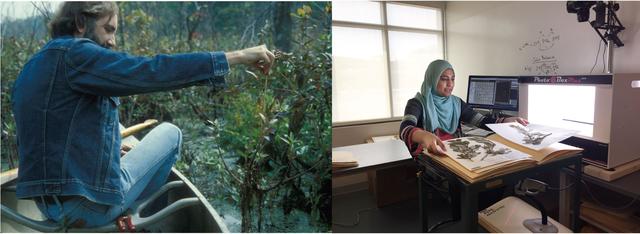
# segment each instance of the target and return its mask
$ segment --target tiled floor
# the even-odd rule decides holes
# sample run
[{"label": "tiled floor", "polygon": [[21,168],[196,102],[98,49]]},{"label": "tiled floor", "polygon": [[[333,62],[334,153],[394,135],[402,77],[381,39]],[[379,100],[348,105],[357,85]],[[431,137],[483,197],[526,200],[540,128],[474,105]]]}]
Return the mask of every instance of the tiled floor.
[{"label": "tiled floor", "polygon": [[[421,232],[421,228],[418,198],[397,203],[380,208],[376,207],[374,197],[366,189],[352,193],[333,196],[332,208],[333,212],[333,232]],[[436,202],[437,206],[430,212],[430,225],[450,218],[450,214],[449,207],[446,201],[442,199],[442,202]],[[436,232],[455,232],[455,224],[445,224]],[[359,223],[356,224],[358,217],[359,212]]]},{"label": "tiled floor", "polygon": [[[333,196],[332,204],[333,232],[421,232],[421,227],[419,206],[419,202],[417,198],[397,203],[377,209],[374,196],[365,189],[357,191]],[[429,212],[429,225],[432,226],[437,223],[451,218],[451,214],[449,202],[436,193],[434,193],[432,208]],[[544,204],[550,217],[558,220],[558,191],[547,191],[535,197]],[[483,208],[499,200],[504,196],[512,195],[514,188],[510,186],[501,190],[495,190],[483,193],[479,195],[479,200],[485,200],[484,204],[478,204]],[[466,232],[456,223],[446,223],[434,231],[436,232]],[[559,187],[553,182],[558,180],[555,174],[548,175],[544,174],[533,178],[538,180],[547,181],[554,187]],[[479,227],[479,232],[485,232],[487,231]],[[357,221],[359,213],[359,223]]]}]

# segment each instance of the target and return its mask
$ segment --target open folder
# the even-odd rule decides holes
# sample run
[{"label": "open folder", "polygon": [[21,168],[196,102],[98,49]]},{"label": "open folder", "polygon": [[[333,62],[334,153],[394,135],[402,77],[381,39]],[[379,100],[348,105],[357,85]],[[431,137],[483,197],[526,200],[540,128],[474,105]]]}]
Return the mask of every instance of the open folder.
[{"label": "open folder", "polygon": [[[444,142],[447,147],[447,152],[446,156],[432,156],[433,160],[437,163],[442,165],[468,182],[473,183],[485,179],[532,167],[556,160],[572,156],[580,153],[583,149],[559,143],[552,144],[540,150],[534,150],[514,143],[496,134],[494,134],[485,138],[475,139],[476,137],[455,138]],[[519,152],[517,157],[505,157],[517,152]],[[462,153],[471,153],[471,156],[461,156]],[[492,158],[501,159],[497,161],[492,161]],[[424,151],[425,155],[431,153]],[[507,156],[499,156],[504,153]],[[493,152],[488,153],[489,149]]]}]

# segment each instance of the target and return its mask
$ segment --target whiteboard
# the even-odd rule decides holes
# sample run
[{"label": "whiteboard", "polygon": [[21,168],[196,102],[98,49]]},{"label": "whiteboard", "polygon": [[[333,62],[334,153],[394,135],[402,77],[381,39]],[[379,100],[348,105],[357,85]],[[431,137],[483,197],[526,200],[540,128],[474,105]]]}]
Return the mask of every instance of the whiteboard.
[{"label": "whiteboard", "polygon": [[[446,54],[456,73],[456,86],[453,93],[465,100],[469,75],[550,75],[603,74],[603,57],[605,46],[593,28],[586,22],[578,22],[576,14],[567,13],[565,0],[560,2],[446,2]],[[619,2],[620,8],[617,14],[626,29],[618,35],[626,46],[614,49],[614,73],[640,73],[640,2]],[[595,13],[591,12],[591,20],[595,19]]]}]

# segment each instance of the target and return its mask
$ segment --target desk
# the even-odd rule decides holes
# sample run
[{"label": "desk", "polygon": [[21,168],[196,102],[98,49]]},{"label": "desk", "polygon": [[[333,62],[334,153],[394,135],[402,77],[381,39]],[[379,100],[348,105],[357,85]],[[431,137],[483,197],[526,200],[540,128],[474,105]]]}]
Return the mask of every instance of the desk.
[{"label": "desk", "polygon": [[[460,216],[458,222],[464,229],[460,232],[478,232],[478,193],[506,185],[513,185],[521,180],[539,173],[558,171],[568,166],[573,166],[580,169],[574,176],[573,196],[572,205],[573,222],[570,228],[575,232],[579,231],[579,202],[580,180],[582,176],[582,155],[579,154],[574,156],[552,161],[541,165],[490,178],[473,183],[468,182],[451,172],[433,160],[429,156],[421,155],[417,160],[419,164],[429,170],[434,170],[446,174],[448,178],[453,178],[449,180],[449,186],[454,186],[460,193]],[[424,186],[424,181],[420,178],[419,185],[419,191],[422,226],[423,232],[427,232],[429,228],[428,221],[428,206],[427,195],[431,192],[429,186]],[[451,205],[457,208],[456,204]]]},{"label": "desk", "polygon": [[334,176],[339,176],[364,172],[371,170],[376,170],[400,165],[412,160],[412,158],[407,148],[403,142],[399,140],[389,140],[380,142],[362,144],[333,148],[332,151],[346,151],[352,153],[358,163],[357,167],[334,169],[332,172]]},{"label": "desk", "polygon": [[350,168],[333,169],[333,177],[338,177],[351,174],[367,172],[369,191],[373,193],[378,207],[382,207],[393,203],[417,197],[415,171],[416,173],[416,166],[407,148],[403,142],[398,140],[388,140],[379,142],[355,145],[343,147],[333,148],[333,152],[340,151],[345,151],[349,152],[355,157],[358,162],[359,166]]}]

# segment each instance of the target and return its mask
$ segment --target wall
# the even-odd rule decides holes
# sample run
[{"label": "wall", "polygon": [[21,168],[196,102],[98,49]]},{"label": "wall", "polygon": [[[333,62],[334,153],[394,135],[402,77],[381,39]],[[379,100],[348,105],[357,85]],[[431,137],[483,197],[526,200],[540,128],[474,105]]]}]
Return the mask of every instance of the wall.
[{"label": "wall", "polygon": [[391,120],[387,121],[383,121],[375,123],[357,124],[348,125],[344,126],[332,126],[332,147],[338,147],[364,143],[369,138],[375,136],[379,136],[398,135],[401,120]]},{"label": "wall", "polygon": [[[594,64],[601,40],[588,22],[577,22],[576,14],[566,13],[566,1],[552,2],[447,2],[446,7],[447,56],[456,71],[456,86],[453,93],[465,100],[469,75],[536,75],[589,74]],[[619,36],[625,45],[614,50],[614,73],[640,73],[640,2],[619,2],[620,8],[617,14],[625,29]],[[592,74],[602,74],[602,55],[605,46],[601,46],[598,62]],[[591,11],[591,20],[595,19],[595,13]]]}]

